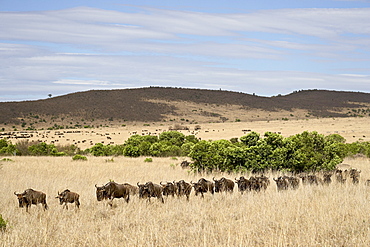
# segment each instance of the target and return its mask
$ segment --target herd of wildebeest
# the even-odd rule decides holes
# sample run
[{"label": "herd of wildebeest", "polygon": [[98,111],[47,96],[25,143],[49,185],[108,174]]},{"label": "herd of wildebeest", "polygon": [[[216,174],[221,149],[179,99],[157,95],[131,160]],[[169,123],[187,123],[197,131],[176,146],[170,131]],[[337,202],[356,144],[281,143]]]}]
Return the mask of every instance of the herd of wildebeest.
[{"label": "herd of wildebeest", "polygon": [[[223,177],[220,179],[213,178],[213,181],[202,178],[195,182],[188,183],[183,180],[156,184],[152,182],[148,182],[141,184],[138,182],[136,186],[127,183],[121,184],[111,181],[102,186],[95,185],[96,189],[96,196],[98,201],[108,200],[108,204],[112,207],[113,199],[118,198],[123,198],[128,203],[131,196],[137,196],[150,202],[150,198],[154,197],[164,203],[164,197],[173,196],[184,197],[188,200],[193,189],[195,196],[199,195],[203,198],[205,193],[232,193],[236,183],[238,190],[241,194],[249,192],[258,192],[265,191],[270,184],[270,179],[264,175],[252,176],[248,179],[243,176],[234,180]],[[298,189],[300,184],[305,185],[323,186],[331,184],[333,174],[337,183],[344,184],[348,180],[353,184],[359,184],[359,180],[361,171],[357,169],[352,168],[347,170],[336,169],[335,171],[312,174],[303,173],[292,176],[281,176],[273,179],[276,184],[277,191],[292,190]],[[48,209],[45,193],[31,189],[27,189],[22,193],[13,192],[17,196],[19,203],[19,207],[26,207],[26,212],[30,208],[32,204],[42,204],[44,210]],[[80,195],[67,189],[56,196],[63,208],[69,209],[67,203],[75,203],[75,207],[79,208],[80,204],[79,199]],[[365,184],[370,186],[370,180],[366,180]]]}]

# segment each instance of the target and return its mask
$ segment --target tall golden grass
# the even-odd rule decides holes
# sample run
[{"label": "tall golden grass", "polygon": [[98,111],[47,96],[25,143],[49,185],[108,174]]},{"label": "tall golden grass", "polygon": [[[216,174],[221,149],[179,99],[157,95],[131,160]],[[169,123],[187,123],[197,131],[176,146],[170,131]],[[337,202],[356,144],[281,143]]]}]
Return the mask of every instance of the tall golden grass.
[{"label": "tall golden grass", "polygon": [[[272,177],[280,174],[266,174],[271,178],[271,183],[266,192],[242,194],[236,191],[232,194],[205,194],[205,198],[195,197],[193,192],[188,203],[185,198],[167,198],[164,204],[154,199],[149,203],[134,196],[128,204],[121,199],[115,199],[112,209],[106,202],[97,202],[94,184],[103,185],[111,179],[119,183],[133,183],[151,181],[156,183],[183,179],[187,181],[196,180],[203,176],[208,179],[223,176],[233,178],[240,175],[216,174],[192,174],[175,165],[182,161],[169,158],[153,158],[153,162],[149,163],[144,162],[144,158],[115,157],[111,163],[106,157],[88,157],[88,161],[74,161],[69,157],[9,157],[14,161],[0,162],[0,213],[8,223],[6,231],[0,233],[0,242],[2,246],[370,246],[370,206],[369,199],[370,187],[364,186],[364,181],[369,177],[370,161],[365,158],[346,159],[347,163],[362,170],[360,185],[349,184],[339,185],[334,182],[329,186],[302,186],[296,191],[277,192]],[[28,213],[19,207],[14,191],[23,192],[27,187],[46,192],[49,210],[44,211],[40,205],[31,207]],[[65,211],[55,198],[58,192],[67,188],[80,194],[81,206],[79,210],[72,205]]]}]

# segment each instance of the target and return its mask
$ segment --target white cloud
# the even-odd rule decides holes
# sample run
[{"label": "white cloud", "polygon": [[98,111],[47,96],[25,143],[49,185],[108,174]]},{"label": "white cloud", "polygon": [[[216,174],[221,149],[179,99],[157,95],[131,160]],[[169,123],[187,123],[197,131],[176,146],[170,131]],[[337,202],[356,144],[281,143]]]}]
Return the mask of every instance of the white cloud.
[{"label": "white cloud", "polygon": [[[0,66],[0,85],[8,95],[15,94],[20,90],[38,92],[42,95],[53,94],[61,94],[84,90],[150,86],[151,85],[222,89],[255,93],[261,95],[274,95],[304,88],[321,88],[343,90],[370,91],[370,84],[365,73],[370,73],[369,69],[370,9],[287,9],[267,10],[236,14],[217,14],[147,8],[143,11],[128,13],[83,7],[63,10],[32,12],[0,12],[1,21],[0,30],[0,63],[7,66]],[[360,69],[364,76],[349,76],[353,74],[361,74]]]}]

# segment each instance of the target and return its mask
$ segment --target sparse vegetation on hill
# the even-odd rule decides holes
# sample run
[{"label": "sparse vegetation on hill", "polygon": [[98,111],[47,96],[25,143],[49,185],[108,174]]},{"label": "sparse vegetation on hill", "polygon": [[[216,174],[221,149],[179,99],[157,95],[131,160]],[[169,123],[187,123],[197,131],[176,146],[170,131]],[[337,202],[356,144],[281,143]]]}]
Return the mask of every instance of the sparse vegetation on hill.
[{"label": "sparse vegetation on hill", "polygon": [[[0,125],[4,129],[16,124],[24,130],[49,129],[92,128],[117,124],[121,125],[127,121],[152,122],[175,121],[193,124],[202,121],[224,122],[237,120],[242,121],[240,117],[235,118],[231,113],[236,111],[246,119],[256,120],[264,118],[262,116],[247,114],[252,110],[257,110],[263,113],[285,111],[285,115],[278,117],[288,120],[292,118],[326,117],[369,116],[370,94],[355,92],[343,92],[319,90],[310,90],[298,91],[285,96],[263,97],[244,93],[216,90],[150,87],[146,88],[115,90],[96,90],[81,92],[35,101],[13,102],[0,102]],[[298,108],[303,112],[299,115],[293,114]],[[265,114],[265,119],[270,119],[269,114]]]}]

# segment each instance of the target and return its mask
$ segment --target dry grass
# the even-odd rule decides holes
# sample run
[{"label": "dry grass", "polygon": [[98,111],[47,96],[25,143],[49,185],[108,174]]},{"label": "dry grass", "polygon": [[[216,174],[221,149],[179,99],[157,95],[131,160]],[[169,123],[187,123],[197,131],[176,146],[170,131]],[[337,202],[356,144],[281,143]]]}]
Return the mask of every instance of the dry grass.
[{"label": "dry grass", "polygon": [[[238,138],[249,133],[242,130],[248,130],[255,131],[262,135],[267,131],[279,133],[286,137],[307,131],[316,131],[321,134],[327,135],[332,134],[340,134],[350,143],[357,141],[370,141],[369,117],[362,118],[332,118],[282,121],[283,120],[243,122],[221,123],[200,123],[201,129],[195,132],[194,129],[198,124],[193,124],[182,122],[183,126],[189,127],[189,130],[180,130],[183,134],[188,135],[194,134],[203,140],[215,140],[224,139],[228,140],[234,137]],[[127,123],[127,126],[97,128],[93,129],[83,129],[50,131],[42,130],[32,133],[33,137],[28,141],[35,141],[39,140],[49,144],[53,142],[57,145],[69,145],[74,144],[83,150],[89,148],[97,143],[112,144],[122,144],[134,133],[141,135],[158,135],[164,131],[167,131],[176,124],[172,122],[162,123],[152,123],[148,124],[136,122],[137,123]],[[14,144],[25,139],[10,139]],[[63,135],[58,135],[58,133],[63,133]]]},{"label": "dry grass", "polygon": [[[96,202],[94,184],[105,184],[110,178],[120,183],[127,182],[134,184],[151,180],[155,182],[184,179],[188,181],[200,178],[200,174],[191,174],[177,166],[172,166],[181,162],[170,158],[153,158],[153,163],[145,163],[143,157],[134,159],[120,157],[114,158],[114,162],[106,162],[107,158],[91,157],[85,162],[75,162],[69,157],[9,157],[15,162],[1,162],[0,175],[0,213],[8,222],[9,227],[4,233],[0,233],[1,246],[370,246],[370,225],[369,188],[364,186],[364,182],[370,173],[370,160],[363,158],[347,159],[347,163],[362,170],[361,184],[357,186],[333,184],[327,187],[301,187],[296,191],[277,192],[273,182],[265,193],[254,193],[241,195],[240,193],[207,195],[202,199],[192,193],[189,203],[183,198],[168,198],[163,204],[155,200],[149,203],[135,197],[127,204],[121,199],[115,201],[113,208],[109,207],[106,202]],[[22,191],[28,188],[45,191],[50,209],[44,212],[40,206],[32,206],[29,213],[18,207],[18,203],[13,191]],[[81,194],[81,208],[77,211],[72,204],[69,210],[63,210],[54,197],[66,187]],[[220,177],[225,174],[207,174],[205,178]]]}]

